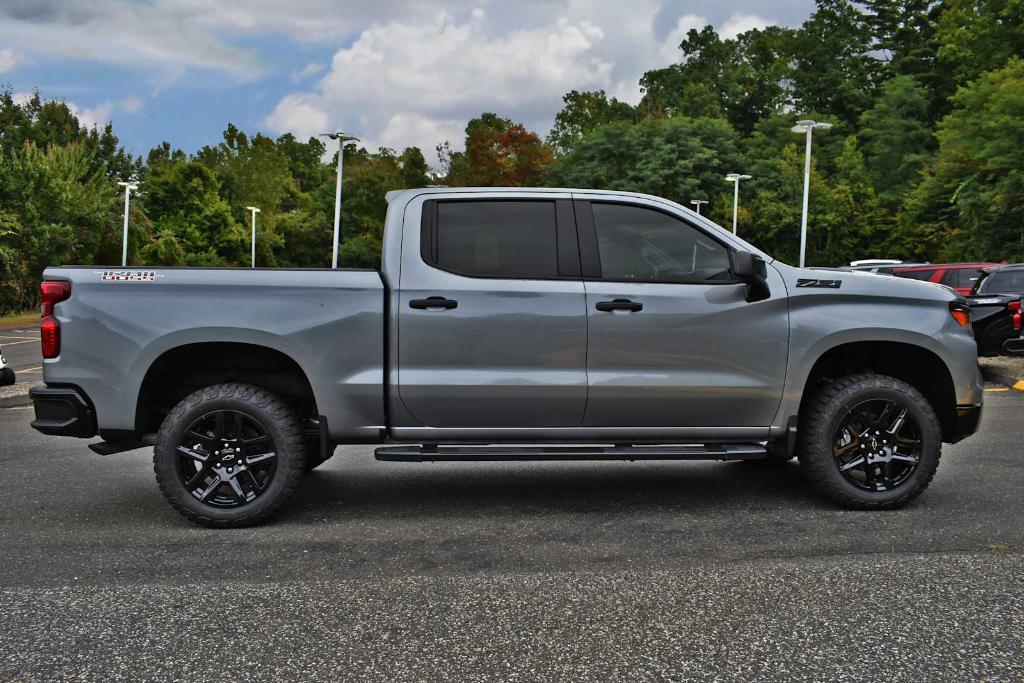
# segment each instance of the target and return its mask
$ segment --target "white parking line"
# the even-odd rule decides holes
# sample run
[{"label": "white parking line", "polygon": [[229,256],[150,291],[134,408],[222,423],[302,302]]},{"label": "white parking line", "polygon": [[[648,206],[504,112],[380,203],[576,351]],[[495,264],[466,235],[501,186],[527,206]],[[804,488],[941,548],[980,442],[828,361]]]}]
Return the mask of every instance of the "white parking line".
[{"label": "white parking line", "polygon": [[20,335],[16,336],[6,335],[0,335],[0,339],[16,339],[14,340],[23,339],[39,339],[39,336]]},{"label": "white parking line", "polygon": [[22,341],[16,341],[10,342],[4,341],[0,346],[5,347],[26,343],[35,342],[39,342],[39,338],[22,338]]}]

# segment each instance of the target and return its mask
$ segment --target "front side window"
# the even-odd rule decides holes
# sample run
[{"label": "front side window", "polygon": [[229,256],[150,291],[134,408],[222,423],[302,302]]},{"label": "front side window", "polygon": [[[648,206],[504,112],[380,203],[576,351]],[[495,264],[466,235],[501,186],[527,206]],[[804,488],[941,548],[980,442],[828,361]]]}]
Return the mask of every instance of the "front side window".
[{"label": "front side window", "polygon": [[436,265],[445,270],[469,276],[517,279],[547,279],[558,277],[556,217],[555,201],[451,201],[437,203]]},{"label": "front side window", "polygon": [[638,206],[596,203],[592,206],[603,279],[622,281],[680,283],[732,280],[729,252],[727,248],[691,225],[662,212]]}]

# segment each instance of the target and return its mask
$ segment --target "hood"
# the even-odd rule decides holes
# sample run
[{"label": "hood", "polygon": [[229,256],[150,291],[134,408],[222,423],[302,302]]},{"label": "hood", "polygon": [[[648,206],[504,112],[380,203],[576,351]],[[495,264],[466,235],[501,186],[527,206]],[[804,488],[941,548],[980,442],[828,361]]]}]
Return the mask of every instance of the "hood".
[{"label": "hood", "polygon": [[941,284],[861,271],[847,271],[829,268],[799,268],[786,265],[777,261],[772,264],[785,280],[790,296],[801,295],[808,295],[816,293],[849,296],[872,296],[948,302],[964,301],[964,297],[951,288]]}]

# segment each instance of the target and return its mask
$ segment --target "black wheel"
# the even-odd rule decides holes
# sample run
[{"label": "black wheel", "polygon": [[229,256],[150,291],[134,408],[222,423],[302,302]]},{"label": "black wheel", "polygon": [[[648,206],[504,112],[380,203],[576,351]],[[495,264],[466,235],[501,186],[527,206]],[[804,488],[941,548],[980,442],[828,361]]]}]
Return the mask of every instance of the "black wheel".
[{"label": "black wheel", "polygon": [[9,367],[0,368],[0,386],[6,386],[15,384],[16,380],[15,371]]},{"label": "black wheel", "polygon": [[891,509],[901,507],[921,494],[931,481],[938,466],[941,448],[941,429],[933,408],[921,393],[905,382],[884,375],[860,374],[844,377],[821,388],[805,402],[799,420],[798,452],[801,464],[808,479],[814,488],[843,506],[855,509]]},{"label": "black wheel", "polygon": [[161,425],[154,450],[154,468],[160,489],[173,507],[194,522],[211,527],[240,527],[256,524],[266,519],[287,501],[306,467],[306,456],[300,420],[286,404],[267,391],[251,385],[229,383],[211,386],[192,393],[176,405]]}]

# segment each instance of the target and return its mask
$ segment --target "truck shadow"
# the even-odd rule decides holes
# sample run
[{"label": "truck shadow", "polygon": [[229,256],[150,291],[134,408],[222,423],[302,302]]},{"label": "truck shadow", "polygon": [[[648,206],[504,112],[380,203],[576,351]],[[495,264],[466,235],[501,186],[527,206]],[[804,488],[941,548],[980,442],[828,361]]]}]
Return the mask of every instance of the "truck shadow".
[{"label": "truck shadow", "polygon": [[342,507],[345,516],[417,515],[462,516],[509,513],[569,513],[687,509],[691,511],[766,508],[818,508],[829,505],[811,492],[796,463],[716,463],[712,462],[602,463],[484,463],[364,464],[351,460],[331,463],[305,477],[282,518],[298,519],[312,512],[321,518],[327,509]]}]

